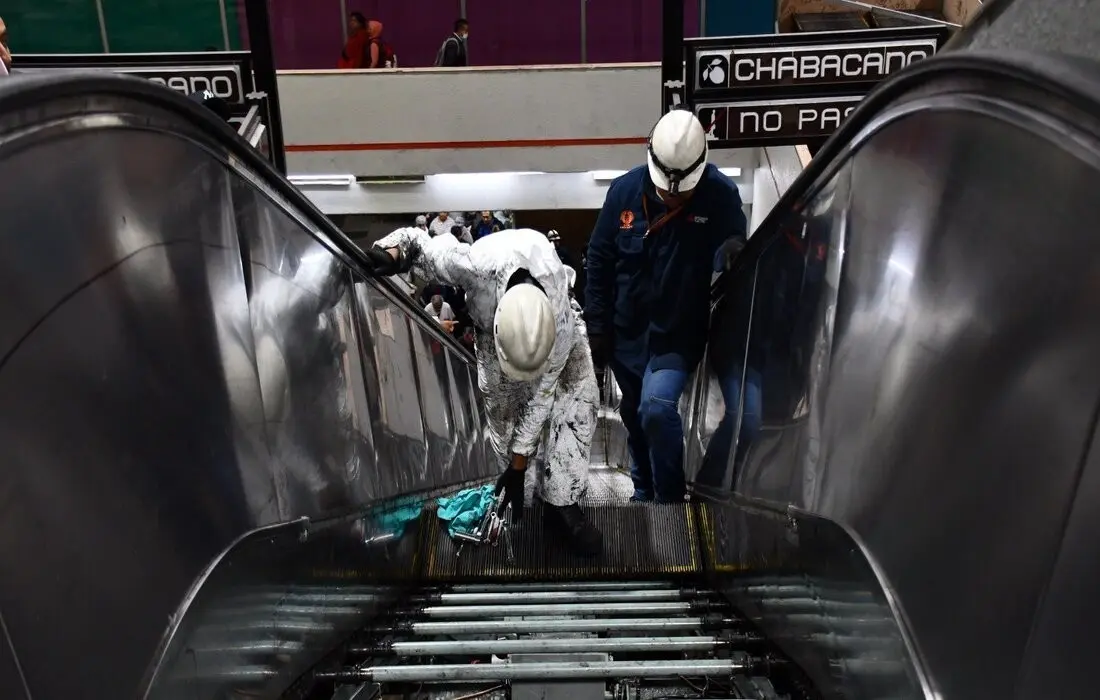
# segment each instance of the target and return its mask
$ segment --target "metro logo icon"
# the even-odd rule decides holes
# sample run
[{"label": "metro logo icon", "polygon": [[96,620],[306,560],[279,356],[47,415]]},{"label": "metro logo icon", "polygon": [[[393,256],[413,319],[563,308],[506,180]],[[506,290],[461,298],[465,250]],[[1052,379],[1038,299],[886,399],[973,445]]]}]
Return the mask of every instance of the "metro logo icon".
[{"label": "metro logo icon", "polygon": [[730,70],[729,59],[729,52],[715,53],[703,53],[698,55],[698,68],[697,73],[701,87],[710,88],[723,88],[729,85]]}]

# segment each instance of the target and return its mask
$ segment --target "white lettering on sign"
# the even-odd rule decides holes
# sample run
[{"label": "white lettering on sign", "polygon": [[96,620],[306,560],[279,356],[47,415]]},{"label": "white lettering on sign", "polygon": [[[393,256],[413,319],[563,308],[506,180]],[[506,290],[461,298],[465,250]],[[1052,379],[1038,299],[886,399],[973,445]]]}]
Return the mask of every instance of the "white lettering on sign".
[{"label": "white lettering on sign", "polygon": [[697,106],[697,113],[703,112],[713,123],[714,140],[720,144],[733,145],[744,141],[746,146],[755,143],[774,143],[781,140],[799,143],[805,139],[827,136],[834,132],[856,107],[861,98],[856,95],[815,99],[805,98],[713,103],[707,103]]},{"label": "white lettering on sign", "polygon": [[[47,65],[30,65],[20,70],[29,73],[68,71],[106,71],[126,74],[143,78],[186,95],[205,90],[233,105],[240,105],[246,102],[246,85],[239,66],[233,65],[200,66],[190,65],[84,65],[79,62],[79,57],[74,57],[72,64],[58,63]],[[102,57],[109,60],[112,55],[108,54]]]},{"label": "white lettering on sign", "polygon": [[835,131],[843,120],[855,109],[854,105],[846,107],[826,107],[816,108],[812,107],[799,109],[797,115],[797,128],[800,132],[805,131],[817,131],[822,132]]},{"label": "white lettering on sign", "polygon": [[907,52],[897,51],[875,51],[847,53],[828,53],[820,55],[778,56],[761,55],[739,58],[734,63],[733,74],[736,82],[746,83],[823,81],[849,79],[872,79],[884,77],[932,54],[932,50],[919,49]]},{"label": "white lettering on sign", "polygon": [[938,46],[937,38],[922,38],[823,44],[808,44],[781,46],[749,46],[741,49],[736,46],[700,48],[694,50],[696,75],[694,82],[696,89],[718,89],[775,85],[808,85],[812,84],[877,81],[935,53]]},{"label": "white lettering on sign", "polygon": [[238,95],[233,82],[228,76],[178,75],[165,77],[156,76],[149,79],[152,82],[160,84],[187,95],[197,92],[206,91],[226,101],[235,101]]}]

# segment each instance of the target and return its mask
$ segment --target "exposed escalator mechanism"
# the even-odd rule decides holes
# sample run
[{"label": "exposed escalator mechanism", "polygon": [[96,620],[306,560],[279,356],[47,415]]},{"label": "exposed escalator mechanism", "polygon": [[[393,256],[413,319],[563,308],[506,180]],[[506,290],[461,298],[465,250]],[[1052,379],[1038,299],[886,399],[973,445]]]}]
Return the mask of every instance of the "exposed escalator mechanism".
[{"label": "exposed escalator mechanism", "polygon": [[769,651],[765,641],[742,621],[718,594],[673,583],[646,581],[461,584],[422,590],[411,595],[389,616],[353,638],[352,642],[296,685],[288,697],[316,700],[375,700],[382,698],[413,700],[677,700],[701,699],[806,700],[813,697],[791,675],[797,670]]}]

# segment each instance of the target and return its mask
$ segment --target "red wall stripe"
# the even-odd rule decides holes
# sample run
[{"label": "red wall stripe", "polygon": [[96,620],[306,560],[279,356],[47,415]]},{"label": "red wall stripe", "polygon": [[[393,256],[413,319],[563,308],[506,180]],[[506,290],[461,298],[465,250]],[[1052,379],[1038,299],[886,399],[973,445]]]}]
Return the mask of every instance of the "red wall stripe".
[{"label": "red wall stripe", "polygon": [[524,148],[583,147],[643,145],[647,142],[647,137],[620,137],[616,138],[535,139],[498,140],[488,141],[458,141],[367,143],[327,144],[293,144],[285,146],[286,152],[380,151],[409,150],[434,150]]}]

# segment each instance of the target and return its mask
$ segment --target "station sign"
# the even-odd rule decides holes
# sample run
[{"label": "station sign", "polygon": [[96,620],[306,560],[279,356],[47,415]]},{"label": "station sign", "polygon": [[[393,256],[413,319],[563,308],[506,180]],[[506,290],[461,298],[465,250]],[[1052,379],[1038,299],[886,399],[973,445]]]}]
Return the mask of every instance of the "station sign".
[{"label": "station sign", "polygon": [[251,61],[249,52],[197,52],[177,54],[97,54],[75,55],[15,55],[14,60],[16,70],[21,73],[34,73],[62,70],[103,70],[143,77],[185,94],[207,89],[231,105],[244,105],[254,90]]},{"label": "station sign", "polygon": [[861,96],[800,98],[754,101],[736,101],[725,104],[708,104],[697,108],[696,113],[704,127],[709,142],[752,141],[758,145],[776,145],[780,143],[804,143],[809,140],[825,138],[832,134],[862,100]]},{"label": "station sign", "polygon": [[934,54],[937,48],[935,39],[926,39],[789,47],[733,48],[718,50],[696,50],[696,91],[739,88],[758,89],[763,87],[784,86],[798,87],[841,84],[877,83],[889,75]]},{"label": "station sign", "polygon": [[268,116],[266,95],[255,90],[250,52],[196,52],[190,53],[51,55],[30,54],[13,56],[15,71],[25,74],[64,71],[108,71],[147,79],[185,95],[200,91],[207,91],[223,100],[229,105],[233,124],[239,128],[255,105],[260,105],[261,120],[266,126],[270,142],[271,122]]},{"label": "station sign", "polygon": [[703,123],[712,148],[748,147],[766,145],[799,144],[829,136],[875,84],[912,64],[932,56],[950,35],[944,27],[914,27],[898,29],[800,33],[761,36],[685,39],[687,101]]}]

